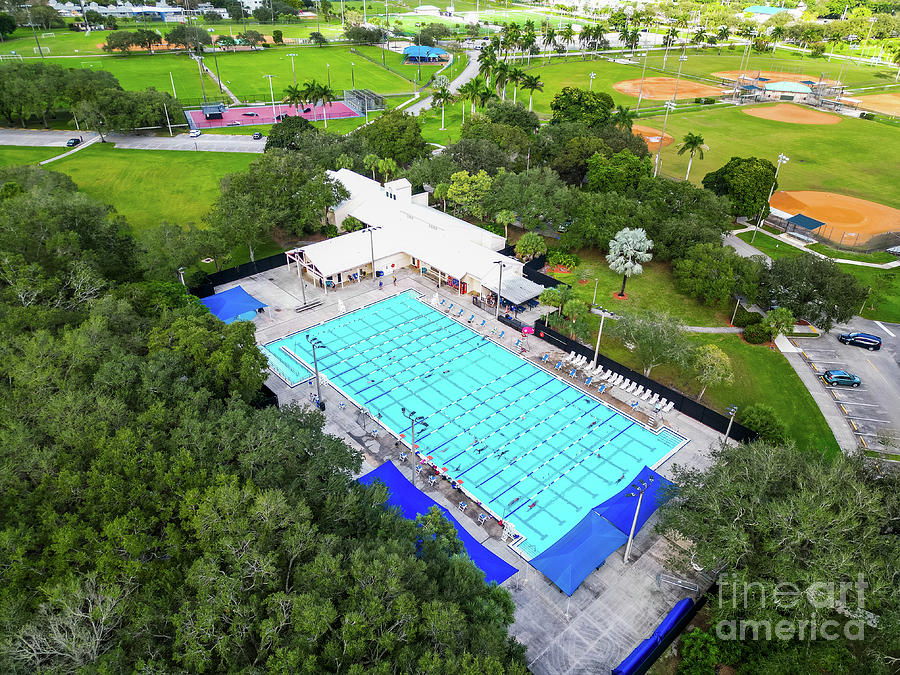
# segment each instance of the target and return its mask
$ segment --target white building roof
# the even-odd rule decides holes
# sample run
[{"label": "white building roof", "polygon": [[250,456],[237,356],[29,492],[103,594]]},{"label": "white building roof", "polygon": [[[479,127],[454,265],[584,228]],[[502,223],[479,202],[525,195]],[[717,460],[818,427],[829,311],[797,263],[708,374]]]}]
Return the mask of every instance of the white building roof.
[{"label": "white building roof", "polygon": [[504,238],[438,210],[412,201],[410,183],[405,179],[391,181],[383,187],[377,182],[347,169],[328,173],[340,181],[350,193],[350,197],[335,209],[336,223],[350,215],[378,230],[353,232],[303,247],[306,256],[325,277],[347,270],[363,266],[372,261],[372,245],[376,261],[402,252],[420,260],[424,266],[434,267],[459,280],[468,274],[478,279],[485,278],[500,259],[506,266],[503,275],[522,276],[522,262],[497,252],[505,246]]}]

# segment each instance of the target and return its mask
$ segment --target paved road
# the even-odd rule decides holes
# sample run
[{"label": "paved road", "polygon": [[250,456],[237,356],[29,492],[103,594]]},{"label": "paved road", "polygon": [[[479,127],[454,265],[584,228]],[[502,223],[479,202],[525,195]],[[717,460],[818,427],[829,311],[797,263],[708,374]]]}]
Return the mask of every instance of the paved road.
[{"label": "paved road", "polygon": [[9,129],[0,129],[0,145],[44,147],[65,147],[68,140],[74,137],[83,137],[86,142],[97,135],[92,132],[42,130]]},{"label": "paved road", "polygon": [[[451,81],[449,88],[451,92],[456,93],[462,85],[477,76],[478,72],[478,62],[479,50],[468,50],[466,53],[468,57],[467,65],[464,70]],[[431,107],[431,97],[428,96],[407,107],[406,112],[415,115]]]},{"label": "paved road", "polygon": [[[228,135],[204,134],[197,138],[190,138],[187,133],[178,133],[174,136],[136,136],[113,134],[107,136],[108,141],[112,142],[120,149],[149,149],[195,151],[263,153],[266,139],[254,140],[249,135]],[[86,144],[93,139],[98,138],[96,134],[89,132],[18,130],[13,129],[0,129],[0,146],[4,145],[46,147],[65,147],[67,140],[75,136],[82,136]]]},{"label": "paved road", "polygon": [[743,257],[761,256],[769,263],[771,263],[771,258],[733,234],[728,234],[725,238],[725,245],[730,246],[735,249],[738,254]]}]

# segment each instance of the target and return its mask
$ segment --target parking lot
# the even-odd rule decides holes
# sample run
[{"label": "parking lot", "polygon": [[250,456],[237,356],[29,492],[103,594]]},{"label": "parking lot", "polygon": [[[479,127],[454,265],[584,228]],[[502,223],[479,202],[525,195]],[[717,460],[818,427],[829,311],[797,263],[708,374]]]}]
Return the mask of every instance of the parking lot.
[{"label": "parking lot", "polygon": [[[820,338],[791,340],[802,350],[801,354],[809,366],[819,377],[819,385],[833,397],[835,407],[847,422],[860,444],[865,447],[877,450],[885,450],[879,439],[879,433],[900,437],[900,367],[897,362],[900,348],[900,326],[880,324],[857,318],[851,324],[838,326]],[[837,337],[843,332],[861,331],[878,335],[884,341],[879,352],[840,343]],[[820,377],[826,370],[841,370],[857,375],[861,381],[860,387],[829,386]]]}]

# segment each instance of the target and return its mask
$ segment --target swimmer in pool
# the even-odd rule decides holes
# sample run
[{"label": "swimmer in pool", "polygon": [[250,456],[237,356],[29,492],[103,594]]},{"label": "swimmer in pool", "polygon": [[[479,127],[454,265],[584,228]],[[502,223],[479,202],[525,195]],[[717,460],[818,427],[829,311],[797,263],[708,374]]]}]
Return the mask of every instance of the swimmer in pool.
[{"label": "swimmer in pool", "polygon": [[528,508],[531,509],[532,509],[536,506],[536,502],[532,502],[534,503],[530,504]]},{"label": "swimmer in pool", "polygon": [[625,474],[623,472],[622,476],[615,482],[619,483],[625,478]]}]

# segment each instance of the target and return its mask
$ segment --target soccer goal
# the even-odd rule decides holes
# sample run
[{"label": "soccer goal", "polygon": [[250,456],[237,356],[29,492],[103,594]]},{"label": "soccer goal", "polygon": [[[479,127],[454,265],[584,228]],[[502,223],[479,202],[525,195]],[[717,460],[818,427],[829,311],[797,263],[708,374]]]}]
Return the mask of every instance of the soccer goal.
[{"label": "soccer goal", "polygon": [[47,47],[41,46],[43,47],[33,47],[33,52],[36,54],[40,54],[42,53],[49,54],[51,50]]},{"label": "soccer goal", "polygon": [[41,37],[44,38],[49,38],[56,37],[54,32],[50,32],[48,33],[42,33]]},{"label": "soccer goal", "polygon": [[18,54],[13,54],[11,55],[0,55],[0,61],[9,60],[20,60],[18,61],[24,60],[22,56]]}]

